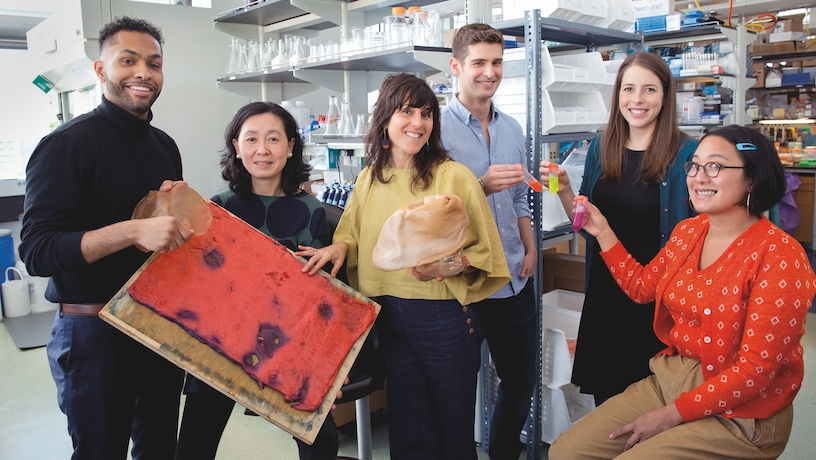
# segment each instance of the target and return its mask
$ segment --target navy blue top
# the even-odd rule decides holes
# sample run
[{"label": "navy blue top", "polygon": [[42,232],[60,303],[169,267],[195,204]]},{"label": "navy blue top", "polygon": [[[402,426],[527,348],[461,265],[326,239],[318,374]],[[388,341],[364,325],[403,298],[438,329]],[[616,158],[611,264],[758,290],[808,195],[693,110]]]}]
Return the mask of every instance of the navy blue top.
[{"label": "navy blue top", "polygon": [[150,125],[152,111],[146,120],[137,119],[104,98],[95,110],[70,120],[42,139],[30,158],[26,171],[27,181],[24,214],[21,233],[20,256],[31,275],[51,277],[45,296],[50,301],[58,303],[107,303],[150,255],[131,246],[90,264],[82,256],[80,244],[84,233],[130,219],[137,203],[151,190],[157,190],[164,180],[182,180],[181,158],[177,145],[166,133]]}]

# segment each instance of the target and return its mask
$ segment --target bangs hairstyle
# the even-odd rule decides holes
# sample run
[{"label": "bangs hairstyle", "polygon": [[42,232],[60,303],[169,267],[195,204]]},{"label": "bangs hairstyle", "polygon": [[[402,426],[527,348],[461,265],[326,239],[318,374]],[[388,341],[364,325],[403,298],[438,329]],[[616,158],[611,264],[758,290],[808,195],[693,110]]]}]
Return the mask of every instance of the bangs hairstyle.
[{"label": "bangs hairstyle", "polygon": [[478,23],[474,23],[463,26],[455,34],[452,43],[452,54],[454,58],[463,63],[469,51],[469,46],[480,43],[497,44],[501,45],[503,51],[505,45],[503,35],[496,29],[486,24]]},{"label": "bangs hairstyle", "polygon": [[389,75],[384,80],[372,116],[372,126],[365,138],[366,150],[365,162],[372,170],[372,182],[388,183],[392,177],[384,178],[383,170],[391,164],[391,150],[383,148],[381,144],[384,135],[387,136],[387,127],[392,116],[404,107],[430,109],[433,120],[433,126],[427,149],[424,145],[413,159],[415,172],[410,181],[412,190],[423,190],[429,187],[433,178],[432,172],[435,167],[449,159],[448,153],[442,146],[440,138],[440,111],[437,97],[425,81],[411,74],[402,73]]},{"label": "bangs hairstyle", "polygon": [[[770,209],[780,201],[785,193],[787,185],[784,170],[774,146],[765,136],[753,129],[735,125],[731,125],[716,130],[705,135],[701,142],[710,137],[720,137],[734,146],[743,161],[744,167],[742,171],[750,185],[750,201],[748,211],[751,216],[756,216]],[[750,143],[756,146],[756,150],[740,150],[735,147],[740,143]]]},{"label": "bangs hairstyle", "polygon": [[147,21],[124,16],[120,18],[116,17],[113,21],[105,25],[99,32],[99,50],[101,54],[104,47],[115,34],[121,31],[141,32],[152,36],[159,44],[161,49],[164,43],[163,37],[160,29],[155,26],[151,23]]},{"label": "bangs hairstyle", "polygon": [[633,66],[638,66],[648,70],[658,77],[663,91],[662,109],[658,115],[650,144],[642,158],[640,169],[644,184],[655,183],[663,178],[669,165],[676,161],[677,153],[681,145],[685,145],[689,137],[679,130],[676,111],[675,83],[669,67],[661,57],[648,52],[638,52],[628,56],[621,65],[616,78],[611,104],[610,118],[601,138],[601,163],[603,178],[620,182],[625,160],[625,144],[629,136],[629,126],[619,107],[623,76],[627,70]]},{"label": "bangs hairstyle", "polygon": [[283,123],[287,143],[294,139],[294,145],[292,151],[292,157],[288,158],[282,171],[280,185],[286,196],[291,196],[298,192],[300,185],[308,180],[310,167],[305,161],[302,154],[303,142],[297,130],[297,125],[291,114],[279,105],[271,102],[255,102],[247,105],[238,110],[225,131],[225,146],[220,163],[222,167],[222,178],[229,182],[229,189],[241,199],[248,199],[252,193],[252,187],[251,176],[244,166],[240,158],[236,156],[237,152],[232,141],[238,139],[242,127],[245,121],[252,116],[270,113],[281,119]]}]

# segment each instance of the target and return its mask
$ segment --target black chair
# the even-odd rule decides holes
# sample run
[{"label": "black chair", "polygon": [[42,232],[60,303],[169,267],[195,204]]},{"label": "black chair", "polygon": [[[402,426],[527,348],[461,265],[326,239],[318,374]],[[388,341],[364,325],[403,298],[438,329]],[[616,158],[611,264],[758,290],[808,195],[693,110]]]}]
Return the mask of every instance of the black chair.
[{"label": "black chair", "polygon": [[[385,364],[379,349],[378,333],[375,325],[371,330],[362,347],[348,375],[349,383],[342,386],[342,397],[336,400],[337,404],[354,401],[357,428],[358,456],[360,460],[371,460],[373,456],[371,432],[369,395],[375,391],[384,388],[384,380],[386,376]],[[326,210],[330,233],[333,234],[343,212],[341,208],[324,203],[324,209]],[[344,265],[337,274],[337,278],[345,283],[349,283]]]}]

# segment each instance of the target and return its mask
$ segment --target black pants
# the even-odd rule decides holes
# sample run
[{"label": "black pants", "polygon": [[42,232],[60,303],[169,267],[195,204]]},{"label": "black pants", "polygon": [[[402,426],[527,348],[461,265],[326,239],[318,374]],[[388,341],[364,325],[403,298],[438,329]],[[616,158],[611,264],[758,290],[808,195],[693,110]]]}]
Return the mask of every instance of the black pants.
[{"label": "black pants", "polygon": [[[187,394],[176,451],[175,460],[214,460],[219,443],[234,406],[234,401],[228,397],[210,388],[203,388],[199,391],[192,391]],[[330,412],[329,413],[313,444],[309,445],[295,437],[298,447],[300,460],[335,460],[339,446],[339,439],[336,425]],[[197,387],[205,387],[204,383],[197,381]],[[188,381],[194,377],[188,376]]]}]

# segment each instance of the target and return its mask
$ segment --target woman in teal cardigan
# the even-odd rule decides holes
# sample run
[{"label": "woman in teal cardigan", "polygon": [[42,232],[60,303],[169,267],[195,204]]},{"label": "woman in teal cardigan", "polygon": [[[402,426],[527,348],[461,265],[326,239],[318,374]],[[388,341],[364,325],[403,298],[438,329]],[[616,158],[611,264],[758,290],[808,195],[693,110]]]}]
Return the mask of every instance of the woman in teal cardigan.
[{"label": "woman in teal cardigan", "polygon": [[[662,58],[650,53],[641,52],[630,55],[623,63],[617,75],[608,124],[603,134],[592,141],[587,157],[580,192],[608,216],[611,226],[641,263],[648,263],[666,243],[675,224],[693,214],[689,204],[683,164],[690,160],[699,143],[678,130],[674,79]],[[599,250],[592,235],[582,232],[586,240],[586,258],[585,299],[578,337],[572,382],[580,386],[582,392],[594,395],[598,405],[651,373],[647,361],[664,347],[651,329],[655,309],[636,305],[619,290],[598,254]],[[574,195],[565,171],[559,167],[559,197],[572,218]],[[541,171],[544,180],[549,163],[544,160]]]}]

